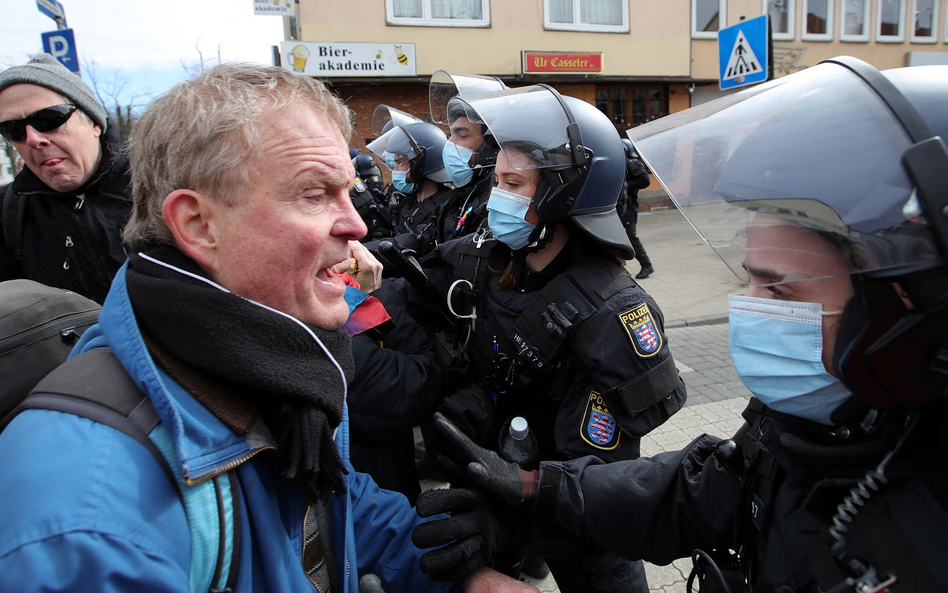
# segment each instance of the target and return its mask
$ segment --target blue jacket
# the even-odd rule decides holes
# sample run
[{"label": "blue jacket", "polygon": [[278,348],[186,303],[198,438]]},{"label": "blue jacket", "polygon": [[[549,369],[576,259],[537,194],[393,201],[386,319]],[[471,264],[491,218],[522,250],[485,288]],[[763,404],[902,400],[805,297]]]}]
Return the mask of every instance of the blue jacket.
[{"label": "blue jacket", "polygon": [[[188,591],[192,545],[185,511],[168,478],[146,449],[123,434],[82,417],[46,410],[28,410],[19,415],[0,436],[0,591]],[[235,435],[153,362],[138,328],[125,285],[126,264],[118,273],[100,316],[100,323],[87,331],[73,353],[108,345],[137,384],[152,400],[170,437],[186,484],[235,468],[240,492],[240,553],[236,591],[315,591],[301,567],[302,536],[308,508],[300,491],[276,480],[265,450],[273,448],[264,434]],[[380,577],[386,591],[446,591],[451,585],[431,581],[418,570],[421,552],[411,543],[411,530],[420,520],[403,495],[379,489],[369,476],[355,473],[348,461],[348,417],[346,413],[334,438],[348,469],[348,495],[331,499],[332,538],[340,591],[356,592],[360,575],[371,572]]]}]

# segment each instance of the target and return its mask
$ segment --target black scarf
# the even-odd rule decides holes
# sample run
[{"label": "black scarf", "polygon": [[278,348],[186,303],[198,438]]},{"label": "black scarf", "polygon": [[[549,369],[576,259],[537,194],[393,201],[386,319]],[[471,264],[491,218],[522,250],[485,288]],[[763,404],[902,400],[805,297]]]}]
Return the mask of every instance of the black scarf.
[{"label": "black scarf", "polygon": [[[321,347],[300,324],[185,274],[154,263],[136,253],[131,255],[127,277],[128,292],[139,324],[146,339],[187,368],[233,396],[233,404],[248,403],[260,415],[277,440],[281,475],[302,489],[310,503],[324,498],[329,492],[346,493],[345,470],[331,435],[342,419],[344,379]],[[308,326],[350,378],[354,368],[349,335]],[[174,247],[148,245],[140,251],[157,260],[206,279],[206,275],[197,264]],[[208,408],[223,420],[219,400],[217,405]],[[223,406],[228,406],[229,397],[224,397]]]}]

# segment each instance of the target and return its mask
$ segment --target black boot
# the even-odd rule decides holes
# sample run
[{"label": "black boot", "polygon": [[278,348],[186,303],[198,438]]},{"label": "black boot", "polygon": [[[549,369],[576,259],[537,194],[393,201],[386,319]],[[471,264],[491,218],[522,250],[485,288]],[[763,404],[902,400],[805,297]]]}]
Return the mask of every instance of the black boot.
[{"label": "black boot", "polygon": [[644,279],[650,276],[654,272],[654,268],[651,264],[643,265],[639,273],[634,277],[637,279]]}]

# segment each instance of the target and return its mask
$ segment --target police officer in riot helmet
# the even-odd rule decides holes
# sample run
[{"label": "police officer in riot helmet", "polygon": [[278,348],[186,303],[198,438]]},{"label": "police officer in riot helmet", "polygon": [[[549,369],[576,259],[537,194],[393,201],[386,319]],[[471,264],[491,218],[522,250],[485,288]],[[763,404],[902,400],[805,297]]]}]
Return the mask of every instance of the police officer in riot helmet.
[{"label": "police officer in riot helmet", "polygon": [[353,164],[356,171],[356,175],[362,180],[370,191],[377,197],[381,198],[384,194],[384,182],[380,168],[374,159],[370,155],[360,154],[353,158]]},{"label": "police officer in riot helmet", "polygon": [[384,184],[379,167],[371,155],[359,154],[351,159],[356,172],[356,176],[349,193],[355,207],[369,230],[361,241],[366,242],[391,236],[394,227],[387,210]]},{"label": "police officer in riot helmet", "polygon": [[879,71],[859,60],[842,57],[689,111],[629,131],[635,146],[686,217],[728,266],[749,285],[745,294],[729,296],[730,351],[737,372],[754,396],[743,414],[746,424],[731,440],[702,435],[684,449],[641,460],[605,465],[593,458],[545,464],[532,476],[489,456],[455,428],[438,421],[472,463],[467,470],[484,487],[529,510],[626,557],[664,564],[691,555],[702,591],[948,591],[943,551],[948,543],[948,400],[948,105],[948,66],[929,66]]},{"label": "police officer in riot helmet", "polygon": [[[420,254],[429,252],[441,238],[435,217],[450,180],[442,159],[442,150],[446,140],[445,134],[435,125],[423,122],[417,122],[404,125],[395,125],[367,145],[368,149],[391,169],[393,196],[390,200],[391,216],[394,226],[394,241],[401,249],[411,249]],[[369,243],[374,250],[378,245]]]},{"label": "police officer in riot helmet", "polygon": [[434,73],[429,82],[429,110],[434,122],[448,126],[449,138],[443,150],[443,160],[456,190],[446,202],[442,225],[442,239],[449,240],[475,232],[486,218],[486,205],[491,187],[491,174],[496,155],[496,147],[484,137],[489,134],[487,125],[470,121],[462,104],[448,104],[454,98],[501,90],[508,87],[498,78],[478,75],[454,73],[439,70]]},{"label": "police officer in riot helmet", "polygon": [[[349,193],[354,205],[367,226],[368,231],[361,241],[365,243],[392,236],[395,231],[394,217],[397,211],[398,199],[401,195],[385,185],[378,165],[371,156],[361,154],[357,148],[350,148],[350,154],[356,173],[356,179]],[[374,110],[370,128],[372,135],[377,137],[389,131],[395,126],[421,122],[422,120],[410,114],[390,106],[381,104]]]},{"label": "police officer in riot helmet", "polygon": [[[473,235],[443,244],[423,262],[430,281],[445,297],[447,307],[456,318],[455,392],[447,396],[440,409],[480,445],[496,450],[513,417],[524,417],[538,444],[535,462],[579,458],[592,454],[607,462],[638,458],[640,437],[665,421],[683,405],[686,395],[664,336],[662,312],[621,265],[633,253],[615,209],[626,167],[620,138],[606,117],[591,104],[561,95],[544,84],[452,99],[450,107],[462,106],[470,122],[487,126],[497,149],[494,185],[487,204],[488,227]],[[506,570],[526,553],[539,553],[548,564],[561,591],[648,591],[643,567],[579,539],[549,522],[519,523],[511,530],[503,520],[499,532],[482,525],[460,545],[430,552],[423,561],[424,571],[441,578],[458,577],[486,560],[491,550],[506,544],[511,551],[496,567]],[[452,519],[433,522],[413,535],[416,545],[429,548],[456,539],[458,531],[488,515],[471,509],[497,508],[474,492],[449,490],[422,493],[416,504],[422,516],[451,511]],[[452,485],[465,479],[463,470],[454,468]],[[452,454],[448,447],[440,452],[443,458]],[[415,319],[432,319],[418,311]],[[405,304],[417,307],[418,297]]]}]

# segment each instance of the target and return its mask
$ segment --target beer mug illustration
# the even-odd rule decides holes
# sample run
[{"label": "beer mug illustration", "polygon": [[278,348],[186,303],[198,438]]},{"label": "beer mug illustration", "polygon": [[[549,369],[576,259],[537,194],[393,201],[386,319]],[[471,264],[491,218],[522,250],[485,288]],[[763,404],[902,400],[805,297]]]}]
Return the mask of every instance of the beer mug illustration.
[{"label": "beer mug illustration", "polygon": [[295,45],[287,55],[287,59],[291,63],[292,67],[295,72],[304,72],[307,58],[310,56],[310,52],[304,45]]}]

